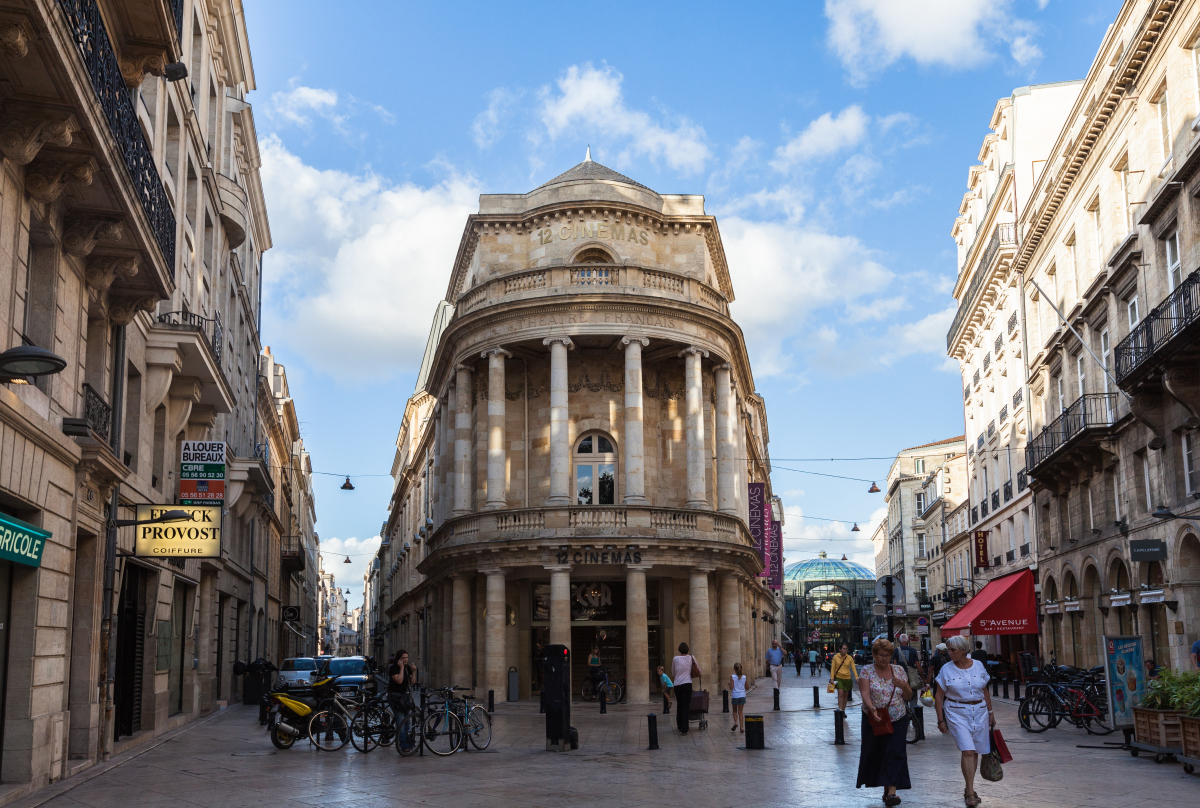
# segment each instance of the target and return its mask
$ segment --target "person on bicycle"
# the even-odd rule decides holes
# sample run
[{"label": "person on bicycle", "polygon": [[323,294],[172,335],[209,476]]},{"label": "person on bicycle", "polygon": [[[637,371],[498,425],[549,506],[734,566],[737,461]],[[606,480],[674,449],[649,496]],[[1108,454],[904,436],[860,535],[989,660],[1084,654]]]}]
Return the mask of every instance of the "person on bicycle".
[{"label": "person on bicycle", "polygon": [[412,688],[415,683],[415,666],[409,665],[409,656],[406,650],[401,649],[395,653],[388,667],[388,702],[395,716],[398,720],[413,707],[412,694]]}]

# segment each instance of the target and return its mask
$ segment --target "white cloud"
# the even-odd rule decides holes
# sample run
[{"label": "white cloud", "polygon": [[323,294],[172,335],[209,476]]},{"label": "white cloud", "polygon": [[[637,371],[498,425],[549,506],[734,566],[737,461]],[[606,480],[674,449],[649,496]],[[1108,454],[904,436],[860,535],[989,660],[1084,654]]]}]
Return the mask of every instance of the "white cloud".
[{"label": "white cloud", "polygon": [[859,532],[853,532],[854,521],[834,522],[804,518],[804,508],[797,505],[788,505],[785,497],[784,556],[787,564],[817,557],[819,552],[824,551],[830,558],[840,559],[844,553],[851,560],[872,570],[875,568],[875,553],[871,538],[874,527],[886,514],[886,508],[877,509],[867,521],[858,523]]},{"label": "white cloud", "polygon": [[488,94],[488,107],[477,115],[472,127],[473,138],[480,149],[489,147],[501,137],[503,125],[520,95],[501,87],[493,90]]},{"label": "white cloud", "polygon": [[941,65],[953,68],[966,68],[978,65],[994,57],[988,46],[998,41],[1008,43],[1012,59],[1024,66],[1042,55],[1032,39],[1035,28],[1030,21],[1011,15],[1011,0],[826,0],[825,12],[830,24],[827,36],[830,45],[840,58],[853,83],[862,84],[873,74],[908,56],[922,66]]},{"label": "white cloud", "polygon": [[951,324],[956,312],[956,307],[952,305],[942,310],[930,314],[913,323],[895,324],[889,328],[881,346],[880,361],[885,364],[890,364],[903,357],[924,353],[930,353],[941,356],[945,353],[945,335]]},{"label": "white cloud", "polygon": [[886,319],[892,315],[906,308],[907,300],[904,294],[889,298],[877,298],[867,301],[851,301],[846,307],[846,314],[845,321],[849,323],[855,323],[867,321],[878,321]]},{"label": "white cloud", "polygon": [[339,126],[345,119],[334,112],[338,102],[338,96],[335,91],[303,86],[296,86],[289,90],[277,92],[271,96],[271,113],[291,123],[301,126],[311,126],[313,114],[330,120]]},{"label": "white cloud", "polygon": [[744,330],[753,357],[756,375],[771,375],[785,372],[792,364],[786,343],[809,326],[812,311],[833,304],[844,304],[878,293],[892,280],[892,273],[872,258],[872,251],[855,237],[834,235],[814,229],[773,222],[756,222],[733,216],[722,221],[722,234],[737,300],[731,305],[733,315]]},{"label": "white cloud", "polygon": [[444,295],[466,217],[477,207],[479,189],[474,181],[448,170],[445,181],[428,189],[412,184],[394,185],[370,173],[358,175],[313,168],[287,150],[276,136],[262,140],[262,178],[271,218],[274,247],[266,256],[267,299],[275,301],[263,330],[278,334],[311,365],[342,379],[389,375],[419,366],[436,304]]},{"label": "white cloud", "polygon": [[570,66],[556,83],[557,92],[548,87],[542,88],[540,118],[550,139],[556,139],[568,131],[582,130],[601,153],[606,140],[624,144],[611,151],[619,152],[620,161],[627,161],[634,156],[644,156],[654,160],[663,160],[672,168],[685,173],[700,171],[710,156],[704,129],[685,118],[678,118],[673,127],[656,122],[648,113],[626,107],[622,92],[623,75],[610,67],[596,68],[589,64]]},{"label": "white cloud", "polygon": [[[344,590],[361,591],[363,583],[363,576],[381,544],[381,538],[377,535],[366,539],[350,538],[345,539],[333,538],[322,538],[319,544],[324,572],[334,574],[336,585]],[[350,558],[350,564],[345,563],[346,557]]]},{"label": "white cloud", "polygon": [[835,115],[827,112],[811,122],[801,133],[776,151],[776,158],[772,164],[777,170],[785,171],[800,163],[831,155],[839,151],[857,146],[865,138],[869,118],[858,105],[852,105]]}]

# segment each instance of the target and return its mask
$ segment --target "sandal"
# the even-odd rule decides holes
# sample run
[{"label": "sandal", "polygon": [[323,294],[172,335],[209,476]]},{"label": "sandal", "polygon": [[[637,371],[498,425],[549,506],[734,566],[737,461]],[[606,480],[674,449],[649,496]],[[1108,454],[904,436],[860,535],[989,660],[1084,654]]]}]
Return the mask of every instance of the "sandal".
[{"label": "sandal", "polygon": [[884,804],[890,808],[897,805],[901,804],[901,798],[897,794],[893,793],[892,795],[885,797]]}]

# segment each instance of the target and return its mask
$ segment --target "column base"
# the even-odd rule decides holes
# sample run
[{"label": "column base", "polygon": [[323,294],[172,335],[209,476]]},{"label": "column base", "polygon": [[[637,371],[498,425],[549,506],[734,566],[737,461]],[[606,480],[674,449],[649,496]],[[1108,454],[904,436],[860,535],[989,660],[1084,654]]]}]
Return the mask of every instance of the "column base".
[{"label": "column base", "polygon": [[723,508],[718,511],[719,513],[728,515],[733,516],[737,516],[738,514],[736,507],[730,507],[728,508]]},{"label": "column base", "polygon": [[484,510],[491,510],[502,509],[507,507],[507,501],[500,501],[496,502],[488,501],[484,506]]},{"label": "column base", "polygon": [[546,505],[553,506],[568,506],[572,503],[568,496],[552,496],[546,500]]},{"label": "column base", "polygon": [[451,511],[450,516],[452,518],[469,515],[473,513],[473,511],[466,509],[456,509]]},{"label": "column base", "polygon": [[633,496],[627,495],[623,497],[623,505],[630,506],[649,505],[649,500],[644,496]]},{"label": "column base", "polygon": [[689,500],[685,503],[685,507],[689,509],[702,510],[712,510],[710,503],[706,500]]}]

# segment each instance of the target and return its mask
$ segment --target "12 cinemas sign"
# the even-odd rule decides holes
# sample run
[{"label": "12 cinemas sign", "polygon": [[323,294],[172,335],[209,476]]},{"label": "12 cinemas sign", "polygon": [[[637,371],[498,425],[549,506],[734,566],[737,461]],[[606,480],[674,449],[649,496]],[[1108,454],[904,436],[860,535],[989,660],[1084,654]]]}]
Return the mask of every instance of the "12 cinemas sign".
[{"label": "12 cinemas sign", "polygon": [[766,500],[766,492],[765,483],[753,483],[748,483],[749,528],[754,551],[758,554],[763,563],[763,567],[758,577],[769,577],[770,569],[770,562],[768,552],[770,538],[769,534],[771,527],[770,505]]},{"label": "12 cinemas sign", "polygon": [[225,497],[226,456],[226,445],[222,442],[200,441],[183,441],[180,458],[179,498],[182,505],[222,505]]},{"label": "12 cinemas sign", "polygon": [[203,558],[220,556],[221,506],[204,505],[200,506],[138,505],[136,515],[138,522],[157,518],[169,510],[180,510],[189,514],[190,520],[137,525],[136,529],[135,556],[144,558],[189,557]]}]

